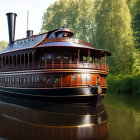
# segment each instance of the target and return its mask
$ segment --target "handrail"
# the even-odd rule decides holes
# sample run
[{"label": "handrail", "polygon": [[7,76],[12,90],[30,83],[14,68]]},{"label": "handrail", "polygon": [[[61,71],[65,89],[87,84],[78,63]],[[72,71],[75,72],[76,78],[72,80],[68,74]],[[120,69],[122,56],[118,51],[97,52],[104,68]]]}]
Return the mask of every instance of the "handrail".
[{"label": "handrail", "polygon": [[72,64],[68,63],[67,64],[63,63],[48,63],[50,64],[46,63],[36,63],[32,64],[28,65],[29,64],[23,65],[8,66],[4,67],[6,66],[0,68],[0,72],[14,71],[27,70],[32,70],[47,69],[83,69],[87,70],[85,69],[96,70],[100,70],[104,71],[109,72],[109,68],[108,64],[106,67],[104,64],[98,64],[94,63],[96,64],[88,63],[70,63]]},{"label": "handrail", "polygon": [[[83,85],[71,85],[71,81],[69,81],[65,84],[61,85],[60,83],[56,84],[52,84],[51,86],[46,84],[40,83],[27,83],[23,84],[25,83],[15,84],[8,83],[4,84],[6,83],[1,84],[1,86],[10,87],[14,87],[18,88],[16,87],[21,88],[61,88],[59,87],[63,88],[61,87],[66,88],[81,87],[89,87],[87,84]],[[103,85],[99,85],[102,87],[106,87],[106,84],[101,84]]]}]

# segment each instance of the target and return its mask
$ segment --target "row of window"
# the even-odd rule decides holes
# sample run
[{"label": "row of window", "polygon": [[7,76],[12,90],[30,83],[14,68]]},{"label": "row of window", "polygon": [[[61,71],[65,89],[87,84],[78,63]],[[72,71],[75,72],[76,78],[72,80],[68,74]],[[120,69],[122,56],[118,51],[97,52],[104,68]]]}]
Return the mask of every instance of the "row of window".
[{"label": "row of window", "polygon": [[[64,75],[63,77],[60,75],[51,75],[53,76],[47,75],[42,75],[36,74],[38,75],[26,75],[11,77],[13,76],[1,77],[0,78],[0,82],[1,86],[3,84],[9,84],[7,85],[11,84],[9,85],[14,84],[20,84],[22,85],[27,84],[31,85],[29,84],[60,84],[61,82],[61,76],[63,80]],[[84,81],[91,81],[91,75],[82,74],[81,76],[81,80]],[[67,81],[65,82],[76,81],[77,79],[77,75],[73,75],[71,79],[70,81],[70,79]]]},{"label": "row of window", "polygon": [[[29,64],[31,67],[33,63],[31,62],[34,62],[38,64],[42,63],[40,62],[46,63],[44,62],[49,63],[55,62],[53,63],[59,63],[63,62],[65,64],[69,64],[70,62],[70,60],[75,63],[77,62],[78,58],[78,53],[74,52],[75,53],[65,52],[63,54],[58,52],[58,53],[53,54],[52,52],[48,52],[46,53],[41,55],[41,53],[37,58],[37,56],[31,53],[28,56],[27,54],[25,55],[22,54],[20,57],[20,55],[11,57],[10,55],[10,57],[6,57],[2,58],[0,56],[0,69],[6,68],[8,66],[9,68],[9,64],[11,69],[14,69],[14,67],[10,65],[21,66],[18,68],[21,68],[22,65],[24,68],[26,64],[27,66],[25,67],[29,68]],[[83,62],[86,63],[88,62],[88,56],[84,54],[80,54],[80,58],[79,58],[80,60],[79,61],[83,63]],[[90,57],[89,62],[92,63],[99,63],[99,58]]]},{"label": "row of window", "polygon": [[28,54],[23,55],[25,54],[19,55],[20,54],[12,56],[8,57],[9,56],[1,57],[0,58],[0,64],[2,64],[4,66],[10,65],[15,64],[13,65],[25,64],[32,63],[33,60],[32,59],[33,54],[31,52],[28,56]]},{"label": "row of window", "polygon": [[[60,53],[58,53],[54,54],[54,56],[53,55],[52,53],[47,53],[42,56],[41,57],[42,62],[43,61],[47,60],[45,61],[52,61],[53,59],[53,57],[54,57],[54,61],[59,61],[63,60],[64,62],[67,61],[65,62],[70,61],[70,57],[72,57],[72,61],[75,62],[78,60],[78,54],[76,53],[72,53],[72,54],[68,52],[64,52],[63,55]],[[84,55],[81,54],[80,57],[80,61],[83,62],[88,62],[88,56]],[[98,60],[98,58],[90,57],[90,62],[92,63],[93,62],[97,62]]]}]

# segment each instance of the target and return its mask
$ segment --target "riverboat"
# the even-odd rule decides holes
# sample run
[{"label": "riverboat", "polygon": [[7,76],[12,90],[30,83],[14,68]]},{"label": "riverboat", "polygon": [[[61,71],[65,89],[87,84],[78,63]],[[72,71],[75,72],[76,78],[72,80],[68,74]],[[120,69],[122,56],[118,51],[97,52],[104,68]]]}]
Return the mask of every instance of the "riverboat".
[{"label": "riverboat", "polygon": [[53,30],[42,34],[34,35],[32,30],[27,30],[27,37],[19,40],[14,40],[15,32],[15,24],[17,15],[14,13],[7,13],[8,24],[9,30],[9,45],[0,52],[0,93],[4,95],[13,96],[24,98],[42,100],[54,102],[87,103],[93,102],[97,99],[99,95],[103,97],[106,93],[107,89],[106,77],[109,71],[109,67],[106,62],[106,57],[111,55],[111,53],[100,49],[95,49],[90,43],[80,40],[72,38],[73,32],[65,27],[58,29]]}]

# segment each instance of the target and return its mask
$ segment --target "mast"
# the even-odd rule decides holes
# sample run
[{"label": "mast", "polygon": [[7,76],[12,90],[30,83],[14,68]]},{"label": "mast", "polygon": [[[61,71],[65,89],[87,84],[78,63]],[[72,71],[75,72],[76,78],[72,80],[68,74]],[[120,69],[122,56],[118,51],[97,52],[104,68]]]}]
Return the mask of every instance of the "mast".
[{"label": "mast", "polygon": [[29,10],[27,10],[27,32],[28,30],[29,18]]}]

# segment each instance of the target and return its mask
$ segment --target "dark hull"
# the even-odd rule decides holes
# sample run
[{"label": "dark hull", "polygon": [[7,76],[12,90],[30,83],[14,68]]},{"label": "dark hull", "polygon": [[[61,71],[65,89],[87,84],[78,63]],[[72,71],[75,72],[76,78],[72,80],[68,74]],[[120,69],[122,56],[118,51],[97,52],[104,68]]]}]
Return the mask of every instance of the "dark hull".
[{"label": "dark hull", "polygon": [[[52,102],[69,103],[96,103],[99,96],[99,94],[95,92],[97,90],[93,88],[87,88],[89,87],[83,88],[61,88],[51,89],[27,88],[18,88],[0,87],[0,94],[5,95],[10,97],[10,96],[27,99],[34,100],[45,101]],[[106,93],[106,88],[103,88],[102,90],[102,94],[100,94],[100,96],[104,96]]]}]

